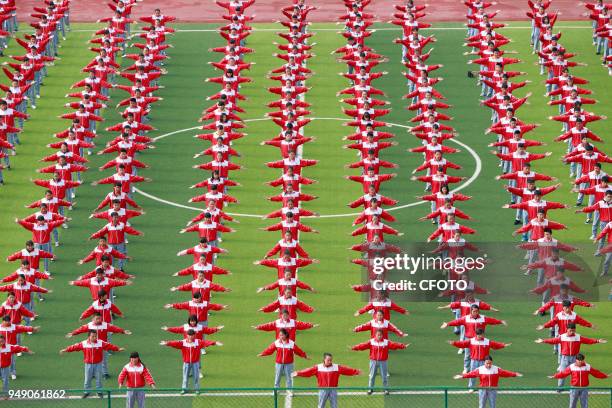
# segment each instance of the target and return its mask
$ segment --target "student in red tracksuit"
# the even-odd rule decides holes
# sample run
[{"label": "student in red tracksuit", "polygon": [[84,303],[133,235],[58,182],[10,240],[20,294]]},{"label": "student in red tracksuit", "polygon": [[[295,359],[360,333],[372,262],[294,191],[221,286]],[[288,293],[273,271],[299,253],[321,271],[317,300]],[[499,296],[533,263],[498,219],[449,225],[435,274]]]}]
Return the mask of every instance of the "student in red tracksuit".
[{"label": "student in red tracksuit", "polygon": [[232,273],[227,270],[214,265],[207,261],[208,255],[205,253],[203,253],[198,256],[198,261],[190,266],[179,271],[174,273],[172,276],[186,276],[191,275],[196,280],[200,271],[204,272],[204,275],[207,280],[212,281],[214,275],[229,275]]},{"label": "student in red tracksuit", "polygon": [[[576,323],[569,323],[567,326],[567,330],[564,334],[554,337],[543,339],[540,338],[534,341],[539,344],[551,344],[555,346],[559,346],[559,366],[557,370],[559,372],[576,362],[576,357],[580,352],[581,345],[584,344],[590,345],[595,344],[603,344],[607,343],[607,339],[596,339],[583,336],[576,333]],[[565,382],[562,377],[558,382],[558,387],[563,387]]]},{"label": "student in red tracksuit", "polygon": [[361,370],[333,363],[333,357],[331,353],[324,353],[323,358],[323,362],[312,367],[298,371],[293,372],[291,376],[308,377],[316,376],[317,380],[317,386],[320,388],[318,394],[318,407],[325,407],[328,400],[333,408],[337,407],[337,389],[340,375],[352,376],[361,375]]},{"label": "student in red tracksuit", "polygon": [[578,402],[579,400],[582,407],[588,407],[588,399],[589,375],[599,379],[604,379],[609,378],[612,374],[606,374],[596,369],[586,362],[584,354],[578,354],[576,357],[576,362],[572,364],[563,370],[558,372],[554,375],[547,377],[559,379],[569,376],[571,377],[570,402],[569,401],[570,407],[577,407]]},{"label": "student in red tracksuit", "polygon": [[[145,234],[120,221],[118,213],[113,212],[111,215],[111,222],[107,223],[104,227],[90,236],[89,239],[97,239],[106,236],[109,245],[113,248],[127,257],[127,250],[125,234],[136,235],[141,236]],[[117,266],[122,270],[124,266],[124,259],[118,259]]]},{"label": "student in red tracksuit", "polygon": [[170,290],[174,292],[177,291],[187,291],[191,292],[192,296],[196,293],[200,293],[204,301],[210,301],[211,291],[218,292],[231,292],[231,289],[223,287],[222,285],[216,284],[205,278],[205,271],[201,270],[197,273],[197,278],[185,284],[178,286],[172,287]]},{"label": "student in red tracksuit", "polygon": [[252,326],[254,329],[262,331],[275,331],[275,338],[279,338],[281,330],[285,329],[288,333],[291,340],[295,341],[297,330],[305,330],[317,327],[320,325],[307,322],[299,321],[291,318],[288,309],[282,309],[280,318],[268,323],[261,324],[256,326]]},{"label": "student in red tracksuit", "polygon": [[279,295],[284,293],[287,289],[291,290],[293,296],[297,296],[297,288],[310,291],[314,293],[316,292],[311,286],[301,281],[296,278],[292,278],[292,273],[290,270],[284,272],[283,278],[279,279],[272,283],[264,286],[257,289],[257,293],[260,293],[266,290],[271,290],[278,289]]},{"label": "student in red tracksuit", "polygon": [[209,310],[221,311],[229,307],[226,305],[211,303],[203,300],[201,293],[195,293],[192,300],[185,302],[164,305],[165,309],[187,310],[190,316],[195,315],[200,323],[207,327],[208,323],[208,314]]},{"label": "student in red tracksuit", "polygon": [[279,309],[279,312],[284,309],[288,310],[290,317],[293,319],[297,318],[297,312],[300,311],[306,313],[312,313],[314,310],[314,308],[299,300],[292,294],[292,290],[289,288],[287,288],[282,296],[279,296],[277,300],[259,309],[261,311],[267,313],[273,312]]},{"label": "student in red tracksuit", "polygon": [[210,246],[216,247],[218,238],[219,232],[224,232],[226,233],[235,232],[234,228],[230,228],[212,220],[212,215],[209,213],[205,213],[203,220],[197,224],[181,230],[180,233],[191,232],[198,232],[200,238],[206,238]]},{"label": "student in red tracksuit", "polygon": [[182,389],[181,394],[186,394],[188,389],[189,376],[192,376],[192,378],[196,395],[199,395],[200,381],[200,372],[201,350],[206,347],[216,345],[222,347],[223,343],[216,341],[197,340],[195,331],[190,329],[187,333],[187,338],[182,340],[170,341],[161,341],[160,345],[166,346],[181,350],[183,362],[183,370]]},{"label": "student in red tracksuit", "polygon": [[0,317],[9,316],[10,320],[13,324],[20,324],[25,316],[25,324],[26,326],[30,324],[30,319],[36,316],[35,314],[27,309],[21,302],[17,301],[16,296],[14,292],[9,292],[7,295],[7,300],[0,304]]},{"label": "student in red tracksuit", "polygon": [[84,258],[78,261],[79,265],[95,260],[96,266],[100,266],[102,263],[102,259],[105,258],[109,259],[110,263],[113,264],[114,258],[123,259],[131,259],[124,255],[115,249],[108,245],[106,237],[101,237],[98,241],[98,245]]},{"label": "student in red tracksuit", "polygon": [[104,351],[113,351],[117,352],[124,351],[124,349],[98,339],[96,330],[90,330],[87,339],[83,341],[60,350],[60,354],[68,352],[73,352],[82,351],[84,356],[85,370],[84,393],[82,398],[87,398],[90,394],[91,382],[94,376],[96,379],[96,387],[98,391],[98,395],[101,399],[103,395],[101,391],[102,387],[102,364]]},{"label": "student in red tracksuit", "polygon": [[374,315],[374,318],[368,322],[364,324],[356,326],[353,330],[355,332],[370,331],[370,338],[375,338],[378,331],[382,331],[383,335],[383,339],[388,339],[388,333],[391,332],[395,333],[398,337],[405,337],[409,335],[400,330],[392,323],[384,318],[384,312],[381,310],[377,310]]},{"label": "student in red tracksuit", "polygon": [[276,352],[275,368],[275,374],[274,387],[279,389],[280,385],[281,377],[285,375],[286,384],[286,388],[293,388],[293,382],[292,375],[294,364],[294,356],[296,355],[305,359],[309,359],[306,353],[289,338],[289,332],[285,329],[281,329],[279,332],[279,337],[258,355],[259,357],[271,355],[272,353]]},{"label": "student in red tracksuit", "polygon": [[[484,331],[481,327],[475,330],[476,336],[467,340],[453,341],[448,341],[449,344],[460,349],[469,350],[469,367],[464,367],[463,373],[467,373],[469,371],[474,371],[485,363],[484,358],[488,356],[491,349],[498,350],[509,346],[512,344],[494,341],[484,337]],[[475,383],[474,379],[470,379],[468,385],[471,389]]]},{"label": "student in red tracksuit", "polygon": [[35,244],[32,240],[28,240],[25,244],[25,248],[7,257],[7,261],[11,262],[18,260],[28,260],[31,268],[38,269],[40,268],[40,259],[53,259],[54,255],[49,252],[40,250],[35,248]]},{"label": "student in red tracksuit", "polygon": [[[404,349],[410,345],[408,344],[390,341],[384,338],[384,333],[382,329],[377,329],[374,337],[365,342],[356,345],[350,348],[355,351],[369,350],[369,376],[368,387],[369,385],[368,395],[372,395],[376,376],[379,370],[382,377],[383,387],[388,387],[388,360],[389,350],[397,350]],[[385,389],[384,393],[388,395],[389,391]]]},{"label": "student in red tracksuit", "polygon": [[496,408],[497,389],[500,378],[513,377],[523,377],[521,373],[509,371],[503,369],[497,366],[493,365],[493,358],[490,356],[486,356],[484,365],[483,365],[472,371],[463,374],[455,375],[453,379],[470,378],[479,378],[479,407],[485,408],[488,401],[490,408]]},{"label": "student in red tracksuit", "polygon": [[65,219],[62,219],[55,221],[46,222],[44,216],[40,215],[36,217],[36,222],[28,222],[15,218],[15,222],[19,224],[26,229],[32,232],[32,241],[34,242],[37,249],[52,253],[51,242],[51,234],[53,230],[61,225],[65,223]]},{"label": "student in red tracksuit", "polygon": [[[79,334],[88,333],[93,330],[96,331],[98,339],[105,342],[110,342],[110,337],[112,333],[119,333],[129,335],[133,334],[130,331],[103,321],[102,314],[99,312],[94,313],[92,321],[75,329],[67,334],[65,338],[70,338]],[[105,379],[111,378],[108,371],[108,361],[109,353],[104,351],[103,364],[103,375]]]},{"label": "student in red tracksuit", "polygon": [[[481,315],[480,312],[480,307],[477,303],[470,306],[470,314],[458,318],[449,322],[443,322],[441,326],[441,330],[449,326],[453,327],[458,326],[462,326],[464,331],[464,338],[469,340],[476,337],[476,330],[480,328],[484,331],[488,325],[497,325],[501,324],[505,326],[508,324],[505,321]],[[467,370],[469,367],[469,360],[470,356],[468,347],[464,351],[464,366]]]},{"label": "student in red tracksuit", "polygon": [[124,286],[128,286],[132,284],[132,281],[115,279],[106,277],[104,269],[98,266],[95,271],[95,277],[73,281],[69,281],[69,285],[75,286],[86,287],[90,289],[91,295],[93,300],[97,300],[100,289],[106,291],[104,292],[110,293],[114,287]]},{"label": "student in red tracksuit", "polygon": [[122,311],[108,299],[108,293],[105,289],[98,290],[98,299],[93,302],[81,315],[78,319],[83,320],[95,314],[96,313],[100,313],[104,322],[108,323],[112,323],[114,316],[124,317]]},{"label": "student in red tracksuit", "polygon": [[198,262],[202,253],[205,255],[205,259],[207,263],[213,263],[214,259],[215,259],[217,254],[221,253],[225,253],[229,252],[225,249],[208,245],[208,240],[205,238],[200,238],[198,244],[192,247],[178,252],[176,256],[192,255],[194,258],[194,262]]},{"label": "student in red tracksuit", "polygon": [[360,309],[354,313],[355,317],[370,311],[371,310],[377,313],[379,310],[383,312],[383,316],[385,320],[390,320],[391,310],[406,315],[410,313],[404,308],[398,305],[394,302],[388,298],[387,292],[380,291],[376,298],[371,301],[365,306]]},{"label": "student in red tracksuit", "polygon": [[576,312],[571,310],[571,302],[567,300],[563,302],[563,310],[555,315],[553,318],[544,324],[536,327],[537,330],[542,330],[545,328],[557,327],[556,331],[556,335],[561,335],[566,333],[571,324],[595,329],[595,325],[581,317]]},{"label": "student in red tracksuit", "polygon": [[9,371],[15,354],[24,352],[30,354],[35,354],[26,347],[8,344],[4,336],[0,334],[0,378],[2,382],[2,399],[8,399],[9,383]]},{"label": "student in red tracksuit", "polygon": [[157,388],[155,382],[148,369],[141,360],[138,352],[132,352],[130,355],[129,363],[124,366],[118,377],[118,387],[121,388],[125,384],[127,388],[126,401],[127,408],[132,408],[136,405],[140,408],[144,408],[145,398],[145,392],[143,389],[147,384],[153,389]]},{"label": "student in red tracksuit", "polygon": [[33,305],[33,301],[32,292],[43,293],[51,293],[53,290],[46,289],[28,282],[27,281],[25,275],[19,275],[17,282],[8,285],[0,286],[0,292],[11,292],[15,293],[17,301],[22,303],[29,311],[32,311]]}]

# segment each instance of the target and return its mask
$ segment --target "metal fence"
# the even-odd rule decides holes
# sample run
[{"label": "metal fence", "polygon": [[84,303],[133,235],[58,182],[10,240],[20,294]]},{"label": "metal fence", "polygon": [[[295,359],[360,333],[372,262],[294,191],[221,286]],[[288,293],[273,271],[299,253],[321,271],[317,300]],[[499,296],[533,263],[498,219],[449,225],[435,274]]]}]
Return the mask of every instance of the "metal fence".
[{"label": "metal fence", "polygon": [[[197,395],[193,390],[183,395],[180,389],[146,389],[145,406],[149,408],[231,408],[236,407],[259,408],[312,408],[317,406],[318,388],[295,388],[290,392],[284,389],[262,388],[204,388]],[[338,388],[338,406],[344,408],[373,408],[377,407],[394,408],[478,408],[478,389],[472,392],[465,388],[427,387],[397,387],[389,388],[389,394],[384,393],[383,389],[375,388],[372,395],[367,394],[368,388]],[[13,390],[8,401],[0,400],[0,407],[33,408],[53,407],[64,408],[99,408],[126,407],[125,389],[103,389],[101,398],[95,391],[86,399],[82,399],[83,390]],[[569,388],[498,388],[497,408],[525,408],[529,407],[548,408],[557,408],[569,406]],[[589,408],[612,408],[612,388],[589,388]]]}]

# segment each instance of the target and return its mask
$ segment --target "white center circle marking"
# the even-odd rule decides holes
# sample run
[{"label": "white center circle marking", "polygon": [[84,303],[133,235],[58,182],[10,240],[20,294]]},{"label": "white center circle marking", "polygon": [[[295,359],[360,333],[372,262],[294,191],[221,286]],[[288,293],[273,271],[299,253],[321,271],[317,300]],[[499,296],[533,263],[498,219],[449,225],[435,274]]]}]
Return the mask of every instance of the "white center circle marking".
[{"label": "white center circle marking", "polygon": [[[482,161],[476,152],[468,145],[451,137],[450,141],[462,147],[471,154],[474,159],[476,165],[473,173],[470,178],[456,188],[451,191],[457,192],[467,187],[477,179],[482,169]],[[145,192],[135,187],[134,191],[139,194],[152,200],[169,205],[200,212],[204,211],[204,208],[200,208],[186,205],[163,199]],[[201,129],[201,125],[189,128],[183,129],[163,134],[154,138],[153,141],[157,141],[174,135],[190,131]],[[328,218],[355,217],[361,214],[359,211],[354,213],[332,214],[326,214],[310,218]],[[419,201],[393,207],[386,210],[389,211],[395,211],[411,207],[425,204],[427,201]],[[229,216],[259,218],[265,217],[263,215],[226,212]],[[311,120],[323,120],[346,121],[346,118],[337,118],[315,117]],[[387,123],[387,127],[395,127],[407,129],[411,126],[394,123]],[[253,119],[246,119],[242,122],[254,122],[268,120],[270,118],[257,118]]]}]

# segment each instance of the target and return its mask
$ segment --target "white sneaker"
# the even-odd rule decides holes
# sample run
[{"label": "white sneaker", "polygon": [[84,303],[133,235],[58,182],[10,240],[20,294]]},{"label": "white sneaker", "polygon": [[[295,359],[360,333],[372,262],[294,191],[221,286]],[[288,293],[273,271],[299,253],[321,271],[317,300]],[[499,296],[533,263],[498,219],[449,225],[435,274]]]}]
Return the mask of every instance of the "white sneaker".
[{"label": "white sneaker", "polygon": [[200,371],[199,376],[199,378],[202,379],[203,377],[203,375]]},{"label": "white sneaker", "polygon": [[68,229],[68,225],[64,223],[63,225],[62,223],[62,228],[64,229]]},{"label": "white sneaker", "polygon": [[12,380],[16,380],[16,378],[17,378],[15,374],[12,374],[11,377]]},{"label": "white sneaker", "polygon": [[464,353],[464,349],[459,349],[457,352],[457,354],[463,354]]},{"label": "white sneaker", "polygon": [[55,247],[58,247],[59,246],[59,242],[55,242]]},{"label": "white sneaker", "polygon": [[595,238],[595,235],[592,234],[589,239],[592,240],[596,239]]}]

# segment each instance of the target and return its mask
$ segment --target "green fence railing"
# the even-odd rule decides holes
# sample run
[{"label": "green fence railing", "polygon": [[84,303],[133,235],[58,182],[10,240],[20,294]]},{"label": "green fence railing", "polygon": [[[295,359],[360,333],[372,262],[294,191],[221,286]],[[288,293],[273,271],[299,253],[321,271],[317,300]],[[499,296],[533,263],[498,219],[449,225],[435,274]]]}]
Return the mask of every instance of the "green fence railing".
[{"label": "green fence railing", "polygon": [[[179,389],[146,389],[145,406],[149,408],[275,408],[312,408],[317,406],[319,388],[294,388],[290,390],[269,388],[203,388],[197,393],[192,390],[185,394]],[[395,408],[471,408],[478,407],[478,390],[456,387],[389,387],[386,394],[382,388],[374,388],[372,395],[368,393],[369,388],[341,387],[336,389],[338,394],[338,406],[344,408],[372,408],[376,407]],[[99,394],[95,391],[83,400],[83,390],[44,390],[12,390],[8,400],[0,400],[0,407],[37,408],[49,407],[68,408],[109,408],[126,406],[126,389],[102,389]],[[557,408],[569,406],[569,387],[567,388],[498,388],[497,408]],[[589,408],[612,408],[612,388],[589,388]]]}]

